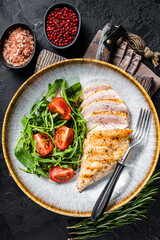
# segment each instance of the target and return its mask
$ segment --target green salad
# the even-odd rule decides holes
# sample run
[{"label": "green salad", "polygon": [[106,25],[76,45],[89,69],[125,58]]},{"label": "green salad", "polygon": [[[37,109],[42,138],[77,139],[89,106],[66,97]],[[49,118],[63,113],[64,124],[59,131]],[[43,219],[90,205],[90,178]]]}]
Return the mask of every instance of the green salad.
[{"label": "green salad", "polygon": [[[75,172],[79,167],[80,165],[83,143],[87,132],[86,127],[86,122],[82,116],[80,110],[80,105],[81,103],[80,96],[82,92],[81,84],[79,82],[66,89],[65,84],[65,80],[61,79],[57,79],[53,85],[49,84],[47,94],[34,104],[30,111],[30,115],[28,116],[24,115],[21,121],[23,126],[23,129],[15,147],[15,157],[27,168],[25,169],[19,168],[28,173],[35,173],[39,176],[42,175],[56,182],[64,182],[69,180],[74,176]],[[62,86],[62,96],[60,92],[60,97],[56,97],[57,92],[60,88]],[[52,102],[47,100],[52,97]]]}]

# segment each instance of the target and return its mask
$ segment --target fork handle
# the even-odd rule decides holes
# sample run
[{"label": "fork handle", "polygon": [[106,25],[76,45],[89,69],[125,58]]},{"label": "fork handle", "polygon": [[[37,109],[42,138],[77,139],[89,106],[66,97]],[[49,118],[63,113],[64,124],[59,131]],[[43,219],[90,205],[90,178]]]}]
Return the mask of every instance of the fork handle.
[{"label": "fork handle", "polygon": [[119,162],[118,162],[114,171],[109,181],[104,188],[97,200],[93,208],[91,216],[91,220],[94,222],[96,222],[100,217],[106,208],[112,195],[114,188],[120,175],[122,171],[125,166],[125,165]]}]

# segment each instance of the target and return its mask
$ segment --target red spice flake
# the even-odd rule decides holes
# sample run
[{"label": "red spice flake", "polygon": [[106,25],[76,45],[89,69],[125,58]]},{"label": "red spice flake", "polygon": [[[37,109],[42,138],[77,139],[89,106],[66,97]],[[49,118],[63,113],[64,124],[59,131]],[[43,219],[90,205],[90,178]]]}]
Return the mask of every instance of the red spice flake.
[{"label": "red spice flake", "polygon": [[62,8],[55,8],[53,12],[51,12],[47,18],[46,29],[47,35],[49,40],[54,44],[58,46],[65,46],[69,44],[75,39],[78,29],[78,18],[76,14],[73,10],[66,7]]},{"label": "red spice flake", "polygon": [[2,53],[4,58],[8,64],[13,65],[11,66],[19,67],[27,63],[30,59],[32,55],[34,48],[34,41],[33,36],[28,30],[24,29],[21,27],[19,27],[9,32],[9,37],[5,40]]}]

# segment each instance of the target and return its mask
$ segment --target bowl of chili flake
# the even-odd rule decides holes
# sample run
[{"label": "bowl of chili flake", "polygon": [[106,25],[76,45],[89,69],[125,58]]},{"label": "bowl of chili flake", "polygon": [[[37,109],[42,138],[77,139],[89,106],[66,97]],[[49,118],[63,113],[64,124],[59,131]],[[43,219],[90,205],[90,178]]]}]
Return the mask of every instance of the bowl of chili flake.
[{"label": "bowl of chili flake", "polygon": [[76,8],[72,5],[68,3],[59,3],[52,5],[47,11],[45,15],[44,22],[44,29],[47,40],[54,48],[59,49],[65,49],[73,45],[76,41],[79,35],[81,24],[81,17],[79,12],[77,8]]},{"label": "bowl of chili flake", "polygon": [[16,23],[7,27],[3,33],[0,40],[0,59],[3,64],[10,68],[15,69],[20,69],[28,65],[31,61],[34,55],[36,46],[36,38],[34,33],[32,29],[27,25],[23,23]]}]

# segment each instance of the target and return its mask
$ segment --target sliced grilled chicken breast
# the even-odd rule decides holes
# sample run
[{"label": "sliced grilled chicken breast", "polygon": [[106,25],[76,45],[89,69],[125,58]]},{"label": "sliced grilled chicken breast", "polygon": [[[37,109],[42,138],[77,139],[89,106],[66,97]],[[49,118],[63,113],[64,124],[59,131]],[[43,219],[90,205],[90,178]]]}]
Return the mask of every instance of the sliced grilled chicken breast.
[{"label": "sliced grilled chicken breast", "polygon": [[89,185],[101,179],[105,176],[109,174],[114,168],[117,162],[117,161],[121,161],[122,158],[129,146],[129,141],[128,139],[133,130],[125,129],[121,129],[123,130],[117,129],[119,130],[109,130],[89,133],[87,137],[84,141],[83,149],[82,162],[80,173],[78,179],[77,187],[80,193],[84,189]]},{"label": "sliced grilled chicken breast", "polygon": [[82,115],[85,119],[85,116],[94,113],[92,112],[109,111],[122,112],[129,113],[129,110],[126,104],[124,104],[121,100],[117,99],[109,99],[107,100],[99,100],[95,102],[93,102],[85,107],[81,112]]},{"label": "sliced grilled chicken breast", "polygon": [[91,94],[96,92],[100,90],[111,89],[111,86],[107,84],[95,84],[97,85],[93,85],[85,89],[82,93],[80,98],[83,100]]},{"label": "sliced grilled chicken breast", "polygon": [[85,98],[81,105],[81,109],[82,109],[91,103],[99,100],[106,99],[106,100],[109,99],[117,99],[121,100],[120,96],[112,89],[107,89],[109,90],[100,90],[96,92],[89,95],[89,96]]},{"label": "sliced grilled chicken breast", "polygon": [[101,112],[94,112],[91,114],[85,116],[85,120],[87,120],[87,122],[86,126],[87,130],[89,130],[95,126],[97,125],[97,127],[93,130],[107,129],[105,130],[116,129],[124,129],[128,127],[129,125],[129,116],[127,113],[121,112],[114,112],[108,111],[108,112],[103,111]]},{"label": "sliced grilled chicken breast", "polygon": [[89,185],[101,179],[112,171],[116,165],[117,161],[121,161],[124,154],[129,146],[129,137],[132,132],[132,130],[127,129],[130,121],[129,110],[126,104],[122,100],[118,94],[108,85],[101,84],[92,86],[84,90],[81,97],[84,100],[81,105],[81,113],[84,118],[87,122],[86,124],[87,130],[91,130],[87,134],[86,138],[83,145],[82,163],[77,185],[79,192],[80,192]]}]

